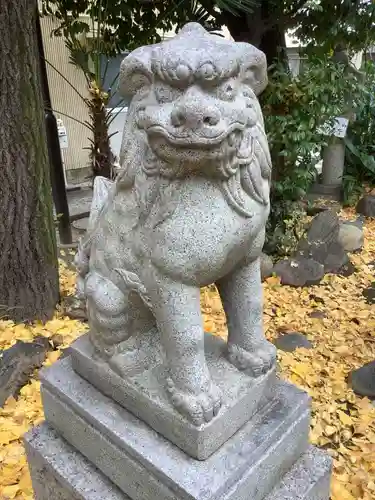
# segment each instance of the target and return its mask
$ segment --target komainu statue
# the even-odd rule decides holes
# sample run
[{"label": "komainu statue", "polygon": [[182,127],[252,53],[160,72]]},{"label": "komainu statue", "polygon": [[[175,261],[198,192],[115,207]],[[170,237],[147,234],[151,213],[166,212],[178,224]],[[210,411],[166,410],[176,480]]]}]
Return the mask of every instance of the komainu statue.
[{"label": "komainu statue", "polygon": [[228,322],[228,359],[235,367],[255,378],[273,368],[276,348],[264,338],[262,322],[262,292],[260,278],[260,255],[264,241],[266,221],[269,213],[269,190],[271,162],[258,95],[267,84],[265,55],[250,44],[233,42],[208,33],[199,24],[189,23],[173,39],[134,50],[121,64],[120,92],[131,100],[123,135],[120,173],[81,244],[76,259],[79,275],[78,284],[86,299],[91,341],[100,357],[121,375],[126,372],[121,354],[125,342],[131,337],[140,338],[152,331],[159,331],[168,375],[164,386],[174,407],[196,425],[210,421],[221,409],[221,394],[209,375],[204,352],[204,333],[200,305],[200,288],[215,283],[219,291]]}]

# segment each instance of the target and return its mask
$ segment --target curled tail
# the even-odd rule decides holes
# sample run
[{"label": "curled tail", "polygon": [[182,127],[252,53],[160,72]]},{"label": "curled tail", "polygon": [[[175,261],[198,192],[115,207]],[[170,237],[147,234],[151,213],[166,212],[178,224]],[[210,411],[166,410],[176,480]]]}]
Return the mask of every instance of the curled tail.
[{"label": "curled tail", "polygon": [[77,297],[81,299],[85,299],[85,278],[89,271],[89,263],[92,243],[94,239],[100,216],[104,209],[109,199],[115,191],[115,182],[100,176],[94,178],[93,197],[91,205],[87,231],[79,243],[77,252],[74,259],[74,264],[77,270],[76,291]]}]

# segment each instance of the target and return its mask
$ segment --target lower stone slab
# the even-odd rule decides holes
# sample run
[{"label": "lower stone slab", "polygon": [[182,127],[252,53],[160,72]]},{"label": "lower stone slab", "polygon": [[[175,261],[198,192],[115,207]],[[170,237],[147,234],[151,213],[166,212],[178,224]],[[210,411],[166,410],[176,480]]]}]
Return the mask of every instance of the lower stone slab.
[{"label": "lower stone slab", "polygon": [[285,475],[280,483],[269,496],[266,500],[302,500],[306,499],[311,500],[328,500],[330,497],[330,484],[332,468],[332,459],[325,453],[318,449],[311,446],[308,450],[297,462],[287,474]]},{"label": "lower stone slab", "polygon": [[310,418],[309,401],[307,394],[286,383],[278,383],[276,387],[276,397],[272,404],[266,407],[244,426],[216,452],[204,461],[195,460],[154,431],[142,421],[111,400],[74,372],[69,358],[56,363],[41,374],[43,403],[47,421],[71,444],[96,466],[129,497],[144,500],[159,498],[166,500],[247,500],[251,491],[251,500],[262,500],[307,449]]},{"label": "lower stone slab", "polygon": [[[166,375],[160,351],[160,340],[155,330],[150,335],[142,338],[141,350],[136,348],[136,340],[130,338],[128,354],[124,353],[124,364],[128,371],[123,379],[105,362],[96,358],[93,347],[87,335],[82,336],[70,348],[73,367],[77,373],[94,385],[103,393],[107,395],[145,422],[162,435],[193,457],[202,460],[207,458],[218,449],[260,409],[272,398],[276,378],[275,369],[258,378],[251,377],[237,370],[226,358],[226,342],[209,334],[205,335],[205,349],[207,362],[212,378],[223,393],[223,405],[218,415],[209,423],[196,427],[174,409],[168,399],[164,389]],[[141,357],[139,351],[143,352]]]},{"label": "lower stone slab", "polygon": [[45,423],[25,434],[24,440],[30,472],[31,474],[35,500],[132,500],[123,493],[93,465],[60,437],[51,427]]},{"label": "lower stone slab", "polygon": [[[28,433],[25,437],[25,444],[34,488],[35,500],[131,500],[128,496],[123,493],[98,470],[61,438],[46,423]],[[285,476],[280,483],[264,500],[328,500],[331,466],[331,459],[316,448],[310,447]],[[253,500],[251,494],[246,497],[246,500]],[[134,496],[132,500],[137,500],[138,496]],[[162,496],[159,500],[165,500]]]}]

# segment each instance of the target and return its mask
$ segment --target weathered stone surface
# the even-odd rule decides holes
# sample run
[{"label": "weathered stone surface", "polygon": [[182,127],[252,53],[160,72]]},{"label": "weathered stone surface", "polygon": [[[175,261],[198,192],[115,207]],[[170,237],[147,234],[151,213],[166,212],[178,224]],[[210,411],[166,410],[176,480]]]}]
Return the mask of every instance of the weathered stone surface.
[{"label": "weathered stone surface", "polygon": [[122,492],[102,474],[98,471],[96,467],[69,445],[50,427],[45,423],[32,430],[25,436],[24,441],[32,479],[35,500],[132,500]]},{"label": "weathered stone surface", "polygon": [[343,139],[339,139],[334,137],[324,149],[323,154],[322,181],[323,186],[341,186],[344,169],[345,151],[346,147]]},{"label": "weathered stone surface", "polygon": [[275,489],[265,500],[328,500],[330,497],[330,483],[332,464],[332,459],[321,451],[311,447],[300,459],[284,477],[281,483]]},{"label": "weathered stone surface", "polygon": [[310,258],[298,257],[296,258],[288,258],[277,262],[274,267],[274,271],[277,276],[279,276],[283,285],[287,285],[299,287],[314,285],[319,283],[324,276],[324,265]]},{"label": "weathered stone surface", "polygon": [[12,395],[16,395],[21,387],[27,383],[31,375],[35,369],[41,367],[48,351],[53,349],[47,338],[40,336],[35,338],[32,342],[24,342],[19,340],[11,347],[0,352],[0,407],[3,406],[7,399]]},{"label": "weathered stone surface", "polygon": [[355,225],[350,223],[344,224],[343,222],[340,226],[338,237],[338,241],[346,252],[354,252],[362,249],[364,242],[364,237],[363,230]]},{"label": "weathered stone surface", "polygon": [[301,256],[312,259],[323,265],[326,273],[337,273],[349,260],[346,252],[343,247],[339,242],[340,223],[337,214],[330,210],[318,214],[313,220],[309,229],[306,237],[301,240],[298,245],[295,257]]},{"label": "weathered stone surface", "polygon": [[368,397],[375,400],[375,360],[366,364],[358,369],[353,371],[349,376],[350,382],[354,392],[359,395]]},{"label": "weathered stone surface", "polygon": [[123,377],[127,370],[127,357],[122,356],[123,345],[130,337],[146,335],[160,327],[168,377],[162,379],[171,404],[198,428],[216,417],[223,403],[223,395],[210,375],[203,352],[204,334],[200,306],[200,288],[214,282],[218,285],[228,318],[229,338],[228,359],[239,369],[261,377],[275,365],[275,347],[266,340],[263,332],[260,272],[260,257],[264,242],[264,230],[269,211],[269,186],[271,175],[271,160],[260,106],[256,96],[267,86],[267,64],[264,54],[249,44],[237,43],[209,33],[196,23],[189,23],[173,38],[156,45],[138,48],[125,58],[121,66],[119,88],[126,99],[132,99],[127,113],[120,158],[121,170],[101,209],[96,212],[95,223],[81,242],[76,260],[80,293],[86,297],[91,340],[101,358]]},{"label": "weathered stone surface", "polygon": [[359,215],[356,219],[352,220],[350,220],[344,219],[340,221],[341,223],[342,224],[347,225],[351,225],[356,227],[360,229],[363,229],[366,219],[365,216],[361,215]]},{"label": "weathered stone surface", "polygon": [[69,191],[67,196],[68,200],[69,210],[71,220],[76,220],[85,217],[89,217],[90,208],[92,201],[92,188],[89,186],[85,186],[84,188],[77,190]]},{"label": "weathered stone surface", "polygon": [[[27,435],[25,439],[28,457],[31,463],[31,472],[36,500],[131,500],[128,496],[123,493],[96,468],[64,441],[47,425],[45,423]],[[263,500],[329,500],[329,491],[331,460],[319,450],[311,447],[301,457],[270,494]]]},{"label": "weathered stone surface", "polygon": [[69,359],[65,359],[44,372],[42,379],[42,393],[46,419],[59,433],[66,440],[73,445],[122,490],[132,498],[139,500],[149,500],[157,498],[168,500],[179,498],[183,500],[248,500],[250,493],[252,500],[261,500],[276,485],[283,475],[306,449],[308,441],[309,425],[309,400],[308,395],[286,383],[279,383],[273,404],[266,407],[244,426],[215,453],[205,461],[194,460],[134,416],[103,395],[69,368]]},{"label": "weathered stone surface", "polygon": [[311,349],[312,345],[310,341],[303,335],[299,333],[295,332],[284,334],[275,339],[274,343],[278,349],[287,352],[292,352],[296,349],[300,347]]},{"label": "weathered stone surface", "polygon": [[[75,371],[88,380],[102,392],[114,399],[127,409],[147,423],[158,432],[192,456],[199,459],[205,459],[215,451],[241,427],[246,423],[257,410],[266,404],[273,395],[272,391],[276,378],[275,371],[271,371],[261,377],[253,378],[237,370],[226,358],[226,344],[222,339],[206,334],[205,339],[205,349],[208,366],[212,378],[223,394],[223,409],[216,418],[198,427],[193,425],[169,404],[163,385],[163,379],[166,375],[165,368],[162,364],[162,356],[159,351],[160,343],[156,330],[153,336],[142,336],[142,346],[138,346],[133,343],[129,344],[129,357],[126,363],[128,371],[123,379],[106,364],[93,358],[94,354],[93,348],[87,336],[81,337],[71,346],[72,362]],[[134,351],[138,354],[136,358],[130,358]]]},{"label": "weathered stone surface", "polygon": [[262,281],[271,276],[273,272],[273,261],[271,257],[264,253],[262,253],[260,259],[261,257],[261,264],[260,262],[261,270],[261,277]]},{"label": "weathered stone surface", "polygon": [[356,207],[357,214],[358,213],[365,215],[363,216],[370,217],[375,217],[375,195],[367,195],[362,198],[359,201]]}]

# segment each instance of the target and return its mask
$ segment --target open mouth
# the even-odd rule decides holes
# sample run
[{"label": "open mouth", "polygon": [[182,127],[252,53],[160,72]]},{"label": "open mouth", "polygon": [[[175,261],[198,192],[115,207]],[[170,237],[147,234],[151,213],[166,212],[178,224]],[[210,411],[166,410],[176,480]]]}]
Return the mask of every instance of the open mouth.
[{"label": "open mouth", "polygon": [[147,128],[146,131],[149,136],[160,136],[167,142],[174,146],[184,146],[190,148],[205,148],[219,145],[228,137],[244,130],[245,126],[238,122],[232,124],[224,131],[213,137],[207,137],[194,133],[196,132],[189,131],[189,133],[176,135],[171,133],[163,127],[159,125],[155,125]]}]

